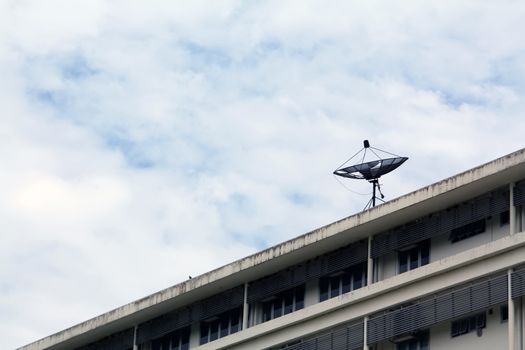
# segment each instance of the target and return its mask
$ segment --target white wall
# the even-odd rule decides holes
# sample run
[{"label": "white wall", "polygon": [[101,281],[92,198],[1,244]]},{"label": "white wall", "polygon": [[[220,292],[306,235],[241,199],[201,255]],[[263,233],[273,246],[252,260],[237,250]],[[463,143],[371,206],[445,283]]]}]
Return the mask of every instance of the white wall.
[{"label": "white wall", "polygon": [[[450,333],[451,321],[447,321],[435,326],[430,329],[429,350],[452,350],[456,349],[461,350],[505,350],[508,348],[507,333],[508,322],[500,322],[500,307],[496,306],[492,308],[492,313],[490,316],[487,311],[487,326],[483,329],[482,336],[479,337],[475,331],[457,337],[451,338]],[[396,350],[396,345],[389,341],[378,344],[374,350]]]},{"label": "white wall", "polygon": [[319,303],[319,278],[318,280],[317,278],[307,282],[305,286],[305,307],[308,307],[317,303]]},{"label": "white wall", "polygon": [[191,324],[190,339],[190,349],[197,348],[195,347],[199,346],[200,340],[200,323],[198,322]]},{"label": "white wall", "polygon": [[516,232],[521,232],[523,228],[523,213],[521,207],[516,207],[516,212],[515,210],[516,218]]},{"label": "white wall", "polygon": [[398,262],[398,256],[397,252],[391,252],[384,256],[383,256],[378,259],[380,265],[379,270],[379,280],[383,280],[394,276],[397,274]]},{"label": "white wall", "polygon": [[[431,239],[430,252],[430,262],[434,262],[442,259],[479,246],[504,237],[510,233],[510,228],[509,224],[502,226],[500,224],[499,216],[490,218],[486,223],[486,231],[482,233],[455,243],[451,243],[448,239],[450,233],[446,233]],[[397,252],[392,252],[378,259],[379,269],[379,278],[382,280],[395,276],[398,272],[398,263]]]},{"label": "white wall", "polygon": [[431,240],[430,261],[433,262],[469,249],[485,244],[503,237],[509,234],[510,225],[500,226],[499,216],[498,216],[486,221],[486,230],[485,232],[458,242],[452,243],[448,240],[449,234],[445,234],[432,238]]},{"label": "white wall", "polygon": [[445,322],[435,327],[432,327],[430,331],[430,350],[450,350],[454,349],[469,350],[503,350],[508,349],[507,333],[508,329],[508,322],[500,322],[500,310],[499,306],[494,306],[491,315],[487,312],[487,326],[483,330],[482,336],[478,336],[475,331],[452,338],[450,335],[451,322]]}]

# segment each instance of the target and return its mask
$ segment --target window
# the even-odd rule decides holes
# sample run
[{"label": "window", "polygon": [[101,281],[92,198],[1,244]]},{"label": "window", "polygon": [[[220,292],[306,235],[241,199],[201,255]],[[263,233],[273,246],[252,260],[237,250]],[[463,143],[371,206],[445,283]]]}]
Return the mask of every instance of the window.
[{"label": "window", "polygon": [[500,306],[500,319],[501,323],[509,321],[508,320],[508,305],[506,304]]},{"label": "window", "polygon": [[301,341],[303,340],[299,339],[287,343],[276,348],[274,349],[289,349],[290,347],[295,348],[297,347],[295,346],[303,342]]},{"label": "window", "polygon": [[219,315],[210,319],[201,322],[200,331],[200,343],[201,345],[218,339],[237,332],[240,330],[241,314],[240,308],[237,308]]},{"label": "window", "polygon": [[452,230],[450,234],[449,239],[451,243],[455,243],[468,238],[479,234],[485,232],[486,228],[486,223],[485,219],[481,219],[472,223],[462,226]]},{"label": "window", "polygon": [[413,339],[410,339],[397,343],[397,349],[395,350],[428,350],[429,348],[429,332],[425,332],[420,334]]},{"label": "window", "polygon": [[305,289],[304,285],[303,285],[290,289],[278,294],[267,301],[263,302],[263,322],[279,317],[298,310],[304,308],[304,301]]},{"label": "window", "polygon": [[323,277],[319,279],[320,297],[320,302],[360,288],[366,285],[366,264],[362,263],[351,268],[332,275]]},{"label": "window", "polygon": [[153,340],[152,345],[152,350],[189,350],[190,326],[185,328],[169,333],[160,338]]},{"label": "window", "polygon": [[452,321],[451,326],[451,337],[456,337],[470,332],[476,330],[479,336],[481,336],[482,329],[486,327],[486,314],[487,313],[483,312],[467,317],[458,320]]},{"label": "window", "polygon": [[412,270],[421,266],[425,265],[429,263],[429,257],[430,243],[429,239],[419,243],[415,246],[409,248],[398,253],[399,273],[403,273],[407,271]]},{"label": "window", "polygon": [[500,214],[500,226],[508,225],[510,222],[510,210],[509,212],[508,210],[501,213]]}]

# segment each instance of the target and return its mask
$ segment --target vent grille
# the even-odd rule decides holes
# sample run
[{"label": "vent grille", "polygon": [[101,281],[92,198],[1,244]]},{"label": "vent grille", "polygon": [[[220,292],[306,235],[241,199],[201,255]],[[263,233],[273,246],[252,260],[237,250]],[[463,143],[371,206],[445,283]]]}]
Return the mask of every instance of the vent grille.
[{"label": "vent grille", "polygon": [[96,342],[76,349],[77,350],[125,350],[132,349],[133,347],[134,329],[132,328],[124,331],[120,332]]},{"label": "vent grille", "polygon": [[281,348],[287,350],[347,350],[362,349],[364,340],[363,338],[364,326],[364,322],[358,323],[343,327],[339,327],[326,333],[310,339],[302,341],[300,343]]},{"label": "vent grille", "polygon": [[449,232],[453,229],[466,225],[487,217],[497,215],[509,209],[508,191],[501,189],[479,197],[470,201],[442,211],[400,227],[375,236],[372,241],[371,254],[372,258],[376,258],[397,250],[406,246]]},{"label": "vent grille", "polygon": [[515,185],[514,190],[513,199],[515,207],[516,206],[524,205],[525,203],[525,180],[521,181]]},{"label": "vent grille", "polygon": [[517,271],[516,271],[512,273],[511,278],[511,290],[512,298],[517,298],[522,296],[525,295],[525,269]]},{"label": "vent grille", "polygon": [[243,304],[243,300],[244,286],[239,286],[193,304],[187,307],[176,310],[139,325],[137,331],[137,344],[142,344],[150,340],[158,338],[168,333],[189,325],[193,322],[200,321],[223,312],[239,307]]},{"label": "vent grille", "polygon": [[367,242],[363,240],[355,243],[331,253],[324,255],[300,265],[297,265],[269,276],[253,282],[249,285],[247,301],[251,303],[259,301],[283,291],[303,284],[308,280],[343,270],[367,260]]},{"label": "vent grille", "polygon": [[367,325],[367,343],[371,344],[396,337],[405,334],[425,329],[435,324],[471,313],[506,301],[508,297],[508,284],[507,275],[501,275],[487,280],[422,301],[410,305],[397,310],[391,311],[370,319]]}]

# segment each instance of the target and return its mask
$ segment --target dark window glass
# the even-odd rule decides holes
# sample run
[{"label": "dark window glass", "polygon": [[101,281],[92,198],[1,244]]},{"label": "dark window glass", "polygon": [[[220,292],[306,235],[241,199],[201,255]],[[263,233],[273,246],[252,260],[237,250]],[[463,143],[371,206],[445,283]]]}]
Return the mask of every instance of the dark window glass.
[{"label": "dark window glass", "polygon": [[486,223],[485,218],[477,221],[457,228],[452,230],[449,236],[449,240],[453,243],[463,240],[481,233],[485,232],[486,228]]},{"label": "dark window glass", "polygon": [[500,308],[500,318],[501,322],[505,322],[508,321],[508,305],[502,305]]},{"label": "dark window glass", "polygon": [[360,288],[366,284],[366,262],[355,266],[350,269],[340,272],[336,275],[331,277],[327,276],[320,278],[319,282],[320,294],[320,301],[335,297],[352,291]]},{"label": "dark window glass", "polygon": [[343,294],[347,293],[351,291],[351,281],[352,275],[349,273],[345,273],[342,277],[342,292]]},{"label": "dark window glass", "polygon": [[354,273],[354,283],[353,288],[354,290],[358,289],[362,287],[362,271],[358,270],[357,269]]},{"label": "dark window glass", "polygon": [[429,344],[428,337],[425,339],[421,340],[420,345],[420,350],[429,350]]},{"label": "dark window glass", "polygon": [[271,315],[273,302],[271,301],[263,303],[263,322],[265,322],[272,319],[272,313]]},{"label": "dark window glass", "polygon": [[152,350],[161,350],[161,347],[162,339],[157,339],[152,341]]},{"label": "dark window glass", "polygon": [[219,320],[217,320],[210,323],[210,341],[212,341],[218,339],[219,335]]},{"label": "dark window glass", "polygon": [[451,327],[451,337],[455,337],[459,335],[459,323],[457,322],[452,322]]},{"label": "dark window glass", "polygon": [[181,336],[180,334],[176,334],[171,337],[171,350],[178,350],[180,349],[179,345],[181,342]]},{"label": "dark window glass", "polygon": [[188,327],[183,331],[181,335],[180,350],[188,350],[189,348],[190,332],[190,328]]},{"label": "dark window glass", "polygon": [[510,211],[505,211],[500,214],[500,226],[503,226],[509,224],[510,220]]},{"label": "dark window glass", "polygon": [[416,249],[418,248],[411,250],[409,255],[410,263],[410,270],[412,270],[418,267],[419,267],[419,257],[420,249]]},{"label": "dark window glass", "polygon": [[477,329],[481,329],[486,327],[486,315],[484,311],[483,313],[477,314],[476,317],[477,321],[476,323],[476,327]]},{"label": "dark window glass", "polygon": [[323,301],[328,299],[328,293],[329,283],[329,279],[325,277],[324,277],[320,279],[320,301]]},{"label": "dark window glass", "polygon": [[[234,333],[240,330],[240,322],[241,308],[237,308],[230,311],[223,313],[219,315],[212,321],[205,321],[201,322],[201,337],[200,344],[204,344],[226,336],[230,334]],[[183,341],[189,344],[189,331],[186,339],[185,337]]]},{"label": "dark window glass", "polygon": [[201,323],[200,336],[201,334],[200,341],[200,345],[205,344],[208,342],[209,330],[209,325],[207,322],[203,322]]},{"label": "dark window glass", "polygon": [[430,243],[427,239],[427,241],[422,242],[421,247],[421,266],[423,266],[429,263],[430,247]]},{"label": "dark window glass", "polygon": [[[275,295],[271,301],[264,302],[262,306],[263,308],[263,322],[285,315],[300,309],[304,308],[304,304],[305,286],[301,285],[290,289]],[[328,291],[325,292],[328,294]]]},{"label": "dark window glass", "polygon": [[273,318],[277,318],[281,316],[282,314],[282,298],[276,298],[278,299],[274,300],[273,307],[274,307],[273,314]]},{"label": "dark window glass", "polygon": [[237,333],[235,332],[239,331],[240,325],[240,309],[236,309],[231,311],[231,327],[230,334]]},{"label": "dark window glass", "polygon": [[468,322],[468,329],[473,330],[471,329],[476,329],[477,322],[477,318],[471,317],[473,318],[469,318],[467,322]]},{"label": "dark window glass", "polygon": [[283,296],[284,298],[284,314],[287,314],[293,312],[293,307],[294,307],[293,303],[294,299],[294,290],[292,289],[293,290],[286,291]]},{"label": "dark window glass", "polygon": [[228,318],[224,318],[220,320],[220,337],[223,337],[229,334],[229,320]]},{"label": "dark window glass", "polygon": [[340,282],[341,276],[338,276],[330,278],[330,298],[337,296],[340,294]]},{"label": "dark window glass", "polygon": [[401,251],[398,253],[399,269],[399,274],[419,267],[425,265],[429,263],[430,245],[429,239],[421,242],[416,246],[405,251]]},{"label": "dark window glass", "polygon": [[403,273],[407,271],[408,269],[408,252],[404,251],[400,252],[399,253],[399,273]]},{"label": "dark window glass", "polygon": [[468,333],[468,326],[469,324],[468,319],[464,319],[464,320],[459,321],[459,334],[464,334]]},{"label": "dark window glass", "polygon": [[410,339],[397,344],[397,350],[428,350],[429,337],[428,330],[417,335],[415,339]]},{"label": "dark window glass", "polygon": [[156,349],[169,350],[186,350],[188,349],[187,345],[184,347],[185,342],[189,343],[190,326],[185,328],[172,332],[160,338],[156,339],[152,342],[152,346]]},{"label": "dark window glass", "polygon": [[481,329],[486,328],[486,313],[482,312],[474,315],[463,318],[458,320],[452,321],[451,326],[451,337],[456,337],[470,332],[476,330],[481,335]]},{"label": "dark window glass", "polygon": [[295,298],[296,302],[295,305],[295,309],[298,310],[302,309],[304,307],[304,303],[305,289],[304,285],[302,286],[296,287],[295,292]]}]

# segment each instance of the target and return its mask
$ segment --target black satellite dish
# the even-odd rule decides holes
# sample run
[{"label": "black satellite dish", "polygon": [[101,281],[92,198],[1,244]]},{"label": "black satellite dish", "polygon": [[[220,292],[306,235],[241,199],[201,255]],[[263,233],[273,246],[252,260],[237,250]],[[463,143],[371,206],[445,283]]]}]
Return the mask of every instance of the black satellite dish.
[{"label": "black satellite dish", "polygon": [[[396,169],[408,159],[407,157],[401,157],[391,153],[370,146],[369,140],[364,140],[364,148],[362,149],[349,159],[333,172],[334,174],[339,176],[353,179],[366,180],[373,184],[373,188],[372,197],[365,207],[365,210],[376,205],[376,199],[383,201],[384,196],[381,191],[378,179],[383,175],[388,173]],[[361,153],[363,152],[361,163],[346,167],[342,167],[347,163]],[[364,162],[368,149],[379,159],[371,161]],[[381,158],[375,151],[386,153],[395,157]],[[382,197],[380,198],[376,196],[376,189]]]}]

